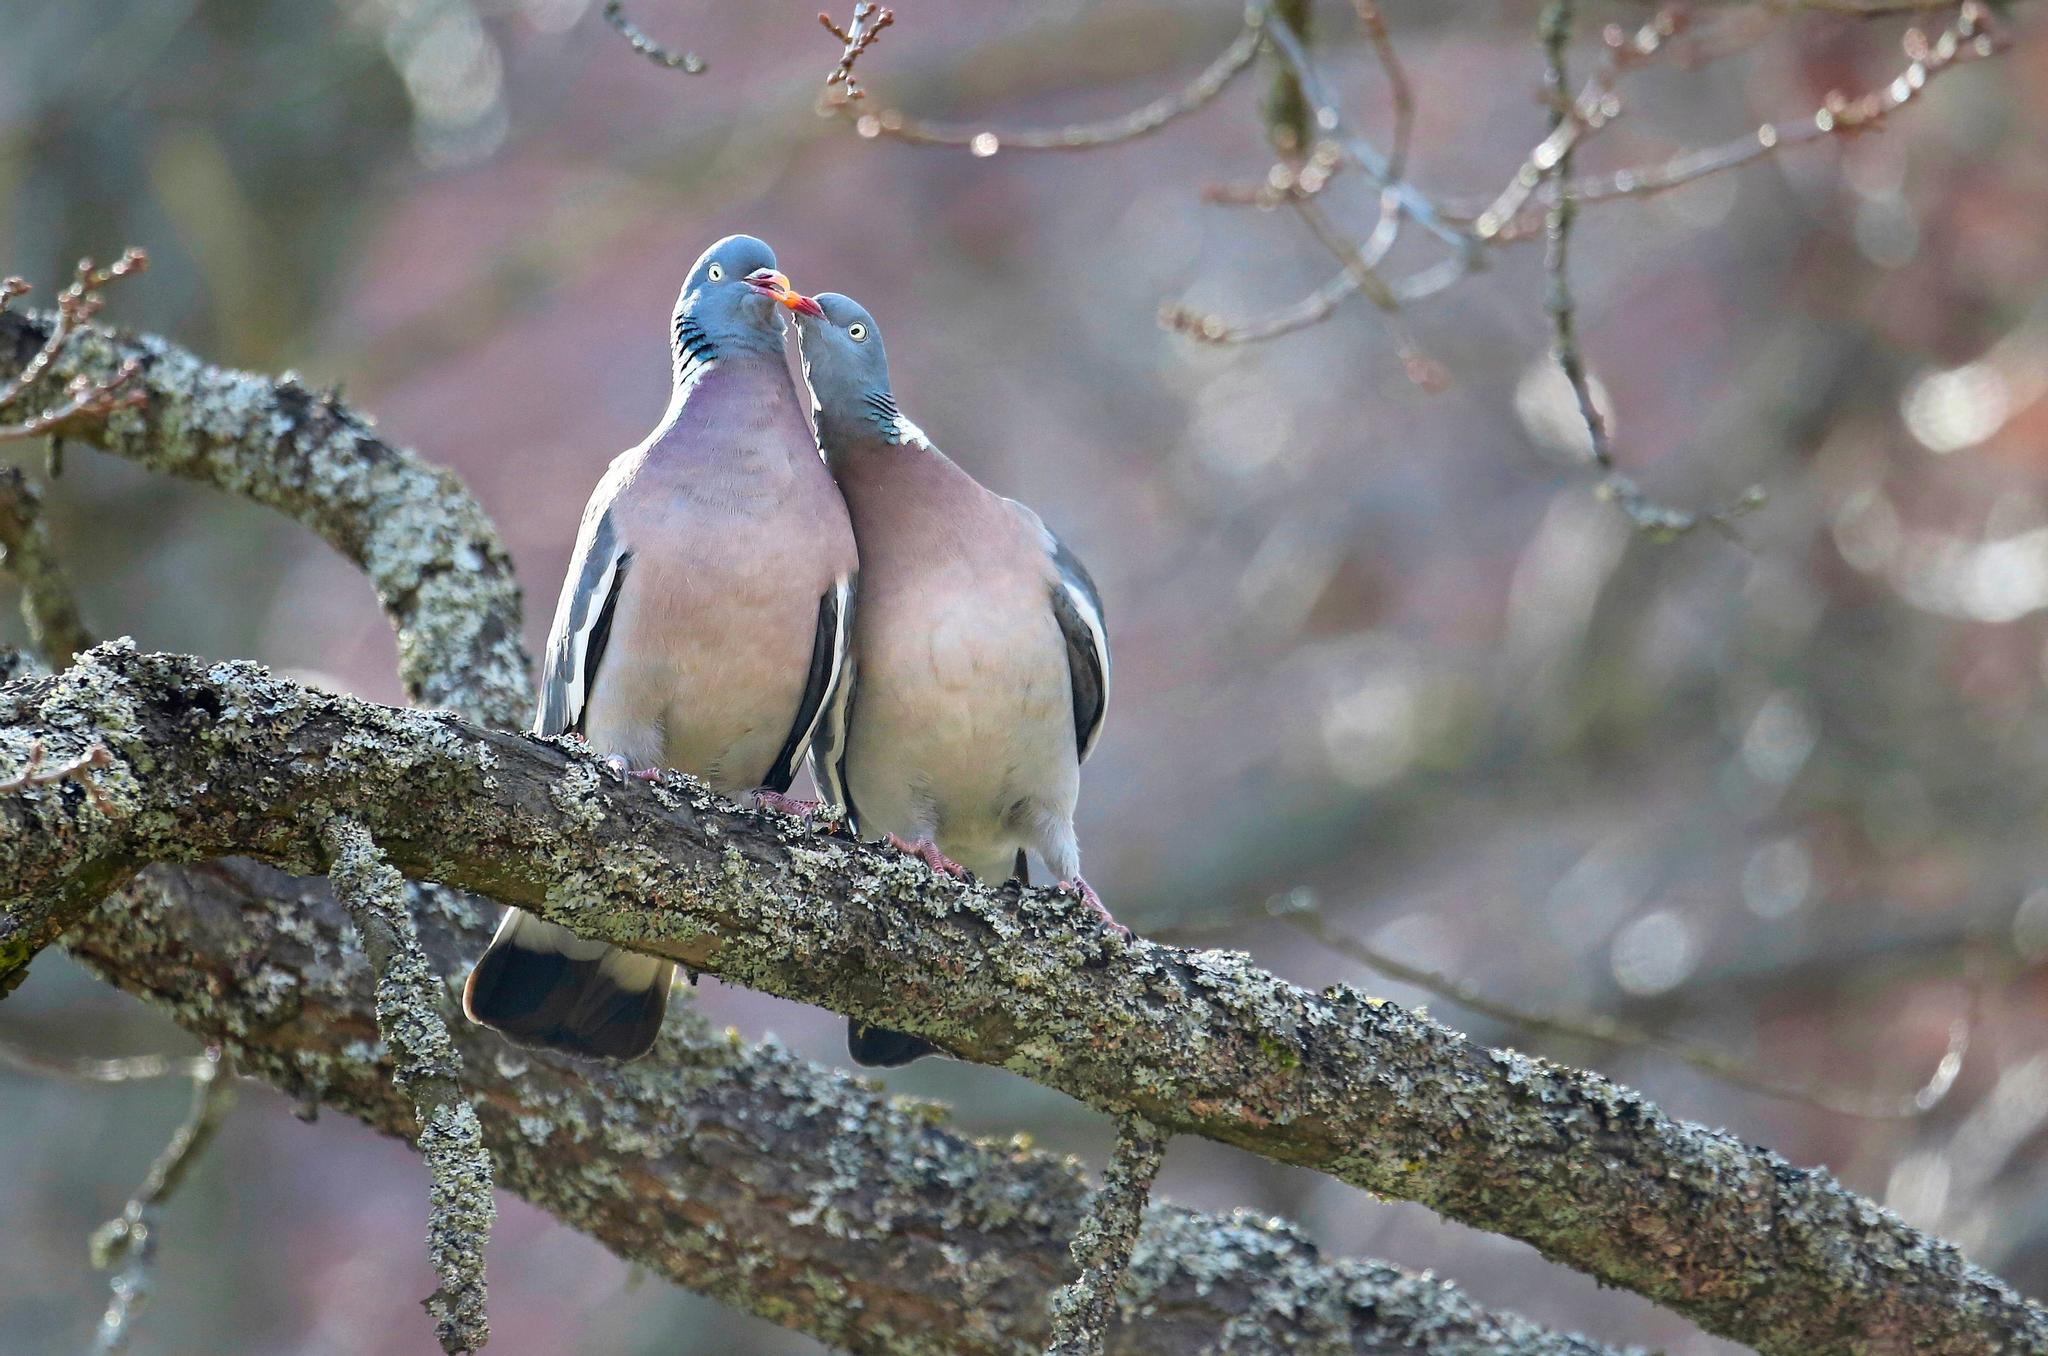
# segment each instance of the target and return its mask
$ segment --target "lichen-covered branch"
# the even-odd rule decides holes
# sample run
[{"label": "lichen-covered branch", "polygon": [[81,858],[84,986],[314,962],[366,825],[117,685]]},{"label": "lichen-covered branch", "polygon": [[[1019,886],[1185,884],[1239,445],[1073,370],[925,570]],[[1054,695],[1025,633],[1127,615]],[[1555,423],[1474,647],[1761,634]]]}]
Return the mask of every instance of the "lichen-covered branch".
[{"label": "lichen-covered branch", "polygon": [[152,1164],[144,1180],[119,1215],[96,1230],[89,1243],[94,1267],[115,1272],[111,1281],[112,1297],[95,1334],[95,1352],[102,1356],[126,1350],[135,1317],[147,1300],[157,1241],[157,1219],[161,1207],[182,1182],[191,1163],[205,1150],[233,1102],[233,1067],[218,1049],[211,1049],[192,1064],[192,1101],[187,1117]]},{"label": "lichen-covered branch", "polygon": [[64,572],[55,557],[40,516],[40,496],[19,467],[0,467],[0,570],[13,577],[22,589],[22,612],[33,644],[47,663],[61,667],[92,644]]},{"label": "lichen-covered branch", "polygon": [[1117,1289],[1130,1262],[1152,1187],[1162,1162],[1166,1139],[1142,1118],[1130,1115],[1121,1121],[1112,1158],[1090,1210],[1070,1249],[1081,1274],[1054,1295],[1051,1305],[1053,1335],[1046,1356],[1101,1356]]},{"label": "lichen-covered branch", "polygon": [[208,365],[173,343],[87,324],[71,326],[62,344],[49,347],[60,321],[47,314],[0,312],[0,374],[26,370],[46,351],[50,353],[13,405],[29,402],[44,386],[106,382],[128,367],[135,375],[122,389],[141,401],[69,430],[69,437],[160,471],[209,484],[276,509],[313,530],[367,574],[398,634],[400,677],[415,704],[453,709],[488,725],[517,725],[530,711],[530,688],[520,634],[519,596],[509,556],[479,505],[453,474],[385,441],[334,393],[316,394],[289,377],[279,379]]},{"label": "lichen-covered branch", "polygon": [[425,1302],[442,1349],[450,1354],[478,1351],[489,1339],[484,1253],[495,1217],[491,1165],[475,1110],[462,1091],[459,1064],[443,1012],[443,992],[425,956],[407,902],[404,878],[386,862],[363,826],[337,814],[323,826],[320,838],[331,859],[329,876],[360,937],[375,979],[377,1026],[392,1053],[395,1084],[411,1103],[419,1126],[417,1144],[430,1172],[429,1255],[441,1285]]},{"label": "lichen-covered branch", "polygon": [[[858,1080],[799,1060],[773,1041],[748,1046],[683,1009],[674,1012],[653,1055],[619,1068],[508,1048],[493,1032],[463,1022],[450,1029],[501,1185],[657,1275],[850,1352],[894,1356],[1007,1356],[1044,1348],[1048,1294],[1074,1274],[1067,1250],[1091,1201],[1087,1184],[1066,1159],[957,1133],[936,1107],[886,1099]],[[232,1052],[241,1072],[275,1085],[307,1109],[335,1108],[410,1142],[418,1123],[377,1034],[375,980],[327,883],[235,860],[145,873],[66,938],[85,966]],[[1374,1262],[1326,1261],[1303,1235],[1258,1215],[1214,1216],[1158,1205],[1147,1216],[1107,1346],[1117,1356],[1298,1350],[1386,1356],[1624,1356],[1614,1349],[1483,1310],[1444,1282]],[[458,975],[483,947],[492,920],[463,895],[414,886],[411,905],[433,971]]]},{"label": "lichen-covered branch", "polygon": [[1601,1077],[1474,1045],[1436,1023],[1341,986],[1312,994],[1260,970],[1242,955],[1183,951],[1105,932],[1059,894],[967,886],[892,852],[823,836],[785,818],[732,809],[684,779],[625,785],[585,751],[305,689],[243,664],[212,665],[103,645],[68,673],[0,688],[0,758],[38,738],[57,748],[97,740],[116,758],[101,777],[116,811],[106,815],[69,783],[0,801],[0,896],[46,910],[85,909],[146,863],[246,855],[303,875],[325,865],[318,830],[336,812],[359,820],[401,871],[522,906],[584,935],[674,958],[729,980],[919,1034],[964,1058],[1007,1068],[1113,1114],[1140,1114],[1167,1132],[1204,1135],[1527,1241],[1549,1257],[1656,1300],[1764,1353],[1851,1354],[1909,1340],[1918,1353],[2048,1352],[2048,1315],[1956,1252],[1816,1172],[1664,1113]]}]

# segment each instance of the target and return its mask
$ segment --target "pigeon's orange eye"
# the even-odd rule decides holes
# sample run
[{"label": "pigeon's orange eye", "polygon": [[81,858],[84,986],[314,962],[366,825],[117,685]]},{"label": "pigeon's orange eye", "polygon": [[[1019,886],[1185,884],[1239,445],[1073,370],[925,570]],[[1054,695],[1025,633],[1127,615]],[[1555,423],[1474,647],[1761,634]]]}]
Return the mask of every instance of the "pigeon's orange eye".
[{"label": "pigeon's orange eye", "polygon": [[862,342],[866,339],[868,332],[866,326],[858,321],[849,326],[847,332],[850,338],[856,342]]},{"label": "pigeon's orange eye", "polygon": [[715,262],[708,267],[707,276],[709,281],[716,282],[723,280],[725,274],[721,265]]}]

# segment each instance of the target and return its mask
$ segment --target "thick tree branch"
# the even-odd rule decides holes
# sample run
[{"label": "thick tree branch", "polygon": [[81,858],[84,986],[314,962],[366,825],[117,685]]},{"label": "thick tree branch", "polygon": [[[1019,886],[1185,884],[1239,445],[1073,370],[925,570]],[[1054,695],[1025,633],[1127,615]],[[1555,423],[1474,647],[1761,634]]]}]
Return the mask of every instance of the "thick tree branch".
[{"label": "thick tree branch", "polygon": [[[400,679],[415,704],[453,709],[489,725],[514,726],[530,713],[530,690],[520,631],[520,600],[509,557],[489,520],[455,475],[385,441],[334,393],[314,394],[289,376],[279,379],[212,366],[163,339],[77,325],[16,403],[25,403],[41,386],[108,382],[128,366],[137,374],[123,389],[143,402],[72,429],[68,436],[158,471],[206,483],[276,509],[313,530],[368,575],[398,634]],[[27,367],[49,342],[57,321],[47,314],[0,312],[0,373]]]},{"label": "thick tree branch", "polygon": [[114,814],[68,783],[0,801],[0,897],[75,914],[148,862],[247,854],[302,875],[323,865],[317,828],[338,811],[361,821],[401,871],[515,903],[583,934],[677,959],[740,983],[923,1035],[965,1058],[1010,1069],[1102,1109],[1248,1148],[1530,1243],[1550,1257],[1666,1304],[1712,1330],[1773,1353],[2048,1351],[2048,1316],[1957,1253],[1817,1173],[1663,1113],[1603,1078],[1472,1045],[1439,1025],[1341,987],[1313,995],[1257,969],[1244,956],[1181,951],[1100,932],[1063,896],[953,883],[894,853],[819,836],[783,818],[730,809],[683,779],[625,786],[583,751],[312,691],[243,665],[214,665],[103,646],[64,676],[17,681],[0,691],[0,758],[39,738],[55,751],[104,742],[117,762],[101,774]]},{"label": "thick tree branch", "polygon": [[[802,1062],[773,1042],[746,1046],[684,1009],[673,1015],[653,1056],[620,1068],[511,1049],[490,1031],[457,1021],[449,1028],[502,1185],[658,1275],[851,1352],[912,1356],[1004,1356],[1045,1346],[1047,1296],[1075,1273],[1067,1251],[1091,1204],[1088,1186],[1065,1159],[951,1131],[937,1107],[886,1099],[855,1079]],[[245,861],[145,873],[67,939],[73,954],[107,980],[158,1005],[184,1027],[231,1050],[241,1072],[272,1082],[307,1108],[335,1107],[409,1143],[418,1134],[414,1105],[395,1087],[388,1049],[379,1045],[374,980],[353,930],[324,880],[295,878]],[[1211,1216],[1158,1205],[1137,1245],[1107,1349],[1118,1356],[1180,1356],[1203,1348],[1251,1352],[1307,1349],[1375,1356],[1623,1356],[1615,1350],[1482,1310],[1445,1283],[1374,1262],[1322,1261],[1306,1238],[1261,1216]],[[436,974],[458,976],[489,936],[488,916],[460,894],[427,886],[411,892],[423,947]]]}]

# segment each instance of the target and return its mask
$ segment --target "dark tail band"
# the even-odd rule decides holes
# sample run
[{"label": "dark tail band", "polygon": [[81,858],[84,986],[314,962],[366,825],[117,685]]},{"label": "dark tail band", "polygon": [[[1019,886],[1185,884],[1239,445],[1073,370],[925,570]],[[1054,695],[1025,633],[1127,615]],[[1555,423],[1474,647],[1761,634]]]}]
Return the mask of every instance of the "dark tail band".
[{"label": "dark tail band", "polygon": [[938,1053],[938,1048],[922,1038],[881,1027],[868,1025],[849,1019],[847,1042],[849,1053],[855,1062],[867,1067],[893,1068],[903,1066],[927,1055]]},{"label": "dark tail band", "polygon": [[515,910],[509,912],[487,950],[470,973],[464,991],[464,1009],[471,1020],[496,1029],[518,1044],[553,1049],[584,1057],[630,1060],[644,1054],[653,1046],[665,1012],[674,964],[580,940],[566,930]]}]

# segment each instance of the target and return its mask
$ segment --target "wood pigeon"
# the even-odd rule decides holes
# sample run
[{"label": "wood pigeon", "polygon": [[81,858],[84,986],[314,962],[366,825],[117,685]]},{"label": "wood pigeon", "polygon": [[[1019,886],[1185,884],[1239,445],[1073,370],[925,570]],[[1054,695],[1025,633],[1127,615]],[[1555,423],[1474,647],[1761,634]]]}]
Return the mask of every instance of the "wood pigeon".
[{"label": "wood pigeon", "polygon": [[[727,797],[788,790],[846,668],[857,558],[848,516],[816,445],[785,356],[783,311],[817,309],[791,289],[767,244],[738,234],[715,243],[699,258],[682,287],[673,320],[674,395],[657,429],[612,463],[587,505],[547,646],[535,733],[579,734],[631,776],[650,777],[658,766],[692,772]],[[467,1015],[521,1043],[616,1059],[632,1059],[651,1047],[664,1014],[674,963],[610,948],[513,909],[468,978],[464,998]]]},{"label": "wood pigeon", "polygon": [[[990,492],[936,448],[894,402],[883,341],[869,312],[844,295],[825,293],[796,322],[821,445],[851,516],[863,568],[848,676],[813,745],[812,766],[820,788],[864,832],[877,833],[941,870],[997,881],[1026,877],[1025,850],[1037,851],[1060,882],[1116,926],[1082,877],[1074,824],[1080,768],[1100,737],[1112,670],[1098,591],[1085,568],[1028,507]],[[894,1067],[934,1050],[923,1039],[854,1022],[849,1026],[849,1051],[860,1063]]]}]

